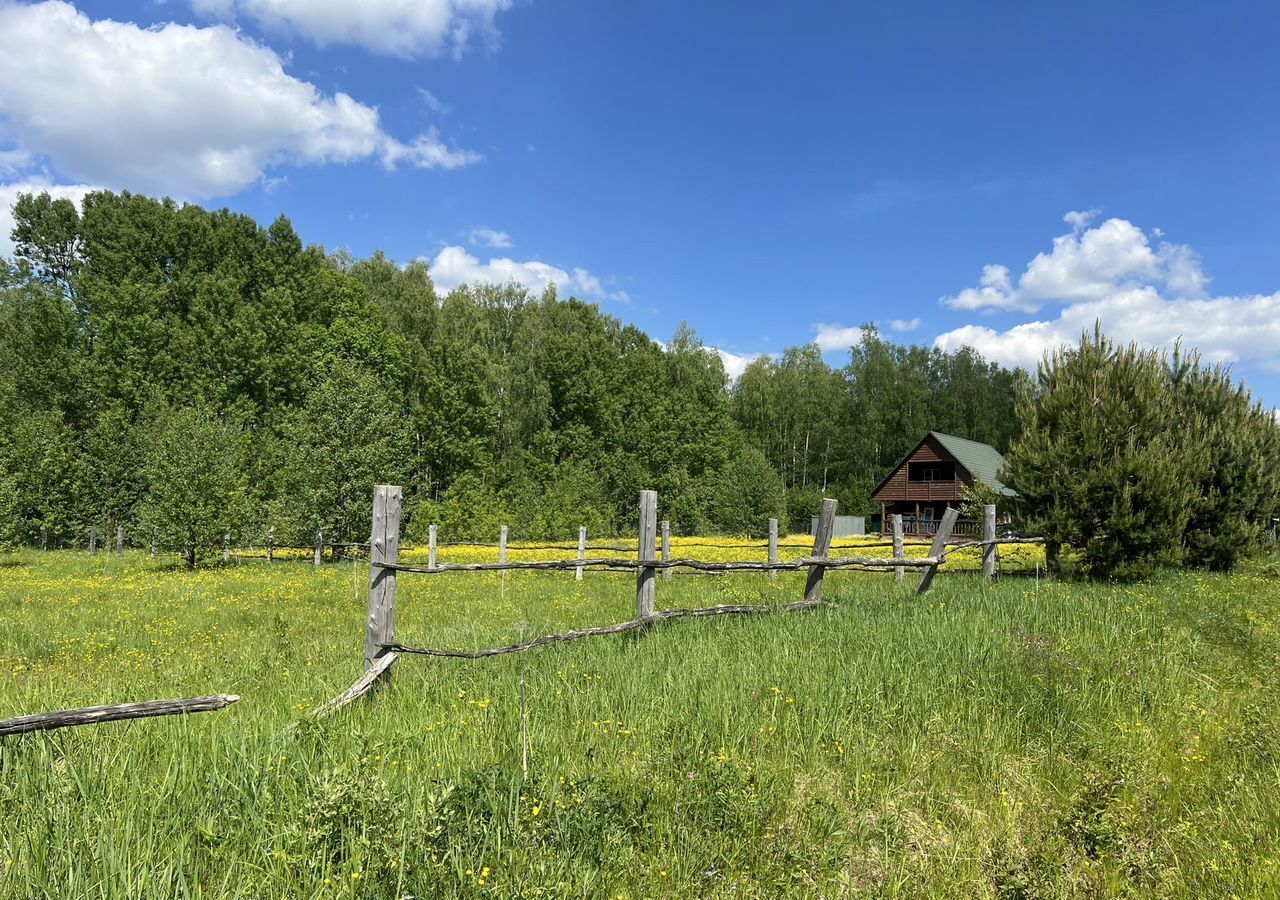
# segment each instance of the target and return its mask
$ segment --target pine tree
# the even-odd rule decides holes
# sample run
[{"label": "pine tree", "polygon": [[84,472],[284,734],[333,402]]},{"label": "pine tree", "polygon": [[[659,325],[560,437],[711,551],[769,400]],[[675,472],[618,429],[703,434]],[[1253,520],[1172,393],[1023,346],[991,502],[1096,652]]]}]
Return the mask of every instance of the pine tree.
[{"label": "pine tree", "polygon": [[1134,345],[1119,346],[1096,330],[1083,336],[1078,347],[1054,352],[1020,388],[1016,411],[1022,431],[1006,458],[1006,479],[1021,493],[1026,531],[1045,536],[1051,560],[1063,544],[1075,548],[1090,576],[1124,578],[1139,576],[1181,560],[1183,536],[1199,495],[1198,485],[1207,467],[1208,454],[1204,441],[1185,437],[1203,432],[1203,419],[1196,413],[1181,414],[1169,401],[1163,364],[1158,352],[1138,350]]}]

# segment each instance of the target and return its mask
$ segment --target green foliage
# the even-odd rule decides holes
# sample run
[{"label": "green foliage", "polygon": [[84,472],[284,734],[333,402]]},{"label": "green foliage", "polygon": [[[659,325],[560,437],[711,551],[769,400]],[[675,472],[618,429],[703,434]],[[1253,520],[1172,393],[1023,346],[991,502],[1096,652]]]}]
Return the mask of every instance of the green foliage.
[{"label": "green foliage", "polygon": [[204,408],[163,409],[155,416],[146,439],[146,459],[144,474],[149,490],[140,510],[140,522],[145,532],[154,533],[160,546],[180,551],[189,567],[195,567],[203,556],[222,546],[227,530],[235,532],[245,519],[246,489],[243,464],[244,443],[239,422],[223,421]]},{"label": "green foliage", "polygon": [[787,514],[787,495],[780,477],[769,464],[762,451],[755,447],[743,446],[731,459],[713,489],[710,506],[710,525],[720,534],[755,536],[767,534],[767,521],[773,517],[785,522]]},{"label": "green foliage", "polygon": [[1052,547],[1069,545],[1077,549],[1087,573],[1099,577],[1134,577],[1183,560],[1213,568],[1228,568],[1256,544],[1269,514],[1280,505],[1276,482],[1276,425],[1222,369],[1203,369],[1197,359],[1119,346],[1096,330],[1073,349],[1060,351],[1045,361],[1018,394],[1018,418],[1023,432],[1006,457],[1008,482],[1021,493],[1023,518],[1030,533],[1044,535]]},{"label": "green foliage", "polygon": [[0,475],[11,485],[5,506],[7,523],[3,528],[15,542],[51,547],[77,545],[88,538],[84,502],[86,475],[74,432],[56,411],[14,415],[0,444]]},{"label": "green foliage", "polygon": [[1187,561],[1195,566],[1227,571],[1258,546],[1280,506],[1280,429],[1271,413],[1254,402],[1242,384],[1236,385],[1225,367],[1202,367],[1198,354],[1183,355],[1180,351],[1174,353],[1167,370],[1173,402],[1185,420],[1204,423],[1196,437],[1206,448],[1209,463],[1201,471],[1196,487],[1198,494],[1184,536]]},{"label": "green foliage", "polygon": [[282,461],[274,488],[274,499],[267,517],[278,526],[278,539],[306,545],[314,538],[315,530],[322,527],[329,541],[365,540],[371,519],[372,491],[375,484],[400,484],[405,480],[408,438],[403,427],[401,397],[357,365],[340,357],[333,360],[301,405],[287,414],[280,426]]}]

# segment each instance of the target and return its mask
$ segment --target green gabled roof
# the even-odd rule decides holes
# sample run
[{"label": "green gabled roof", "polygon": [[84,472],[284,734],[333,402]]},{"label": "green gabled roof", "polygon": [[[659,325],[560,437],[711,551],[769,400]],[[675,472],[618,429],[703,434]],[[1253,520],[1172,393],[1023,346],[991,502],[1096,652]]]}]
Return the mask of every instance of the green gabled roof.
[{"label": "green gabled roof", "polygon": [[991,445],[936,432],[929,432],[958,462],[976,478],[993,490],[1004,496],[1017,496],[1017,492],[1002,483],[997,477],[1004,463],[1004,457]]}]

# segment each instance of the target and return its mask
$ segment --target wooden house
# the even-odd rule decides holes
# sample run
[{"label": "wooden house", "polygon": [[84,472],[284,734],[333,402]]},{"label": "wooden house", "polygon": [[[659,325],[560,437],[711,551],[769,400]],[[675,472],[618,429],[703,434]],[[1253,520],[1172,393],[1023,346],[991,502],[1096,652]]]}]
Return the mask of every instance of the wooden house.
[{"label": "wooden house", "polygon": [[[1016,497],[1016,492],[1001,483],[998,476],[1004,461],[1002,455],[989,445],[936,432],[929,432],[894,468],[875,489],[871,497],[881,505],[881,530],[888,531],[891,517],[897,513],[903,516],[904,531],[910,534],[932,534],[947,506],[957,507],[965,499],[963,490],[979,482],[1000,496]],[[977,533],[981,524],[961,518],[954,533],[962,534]]]}]

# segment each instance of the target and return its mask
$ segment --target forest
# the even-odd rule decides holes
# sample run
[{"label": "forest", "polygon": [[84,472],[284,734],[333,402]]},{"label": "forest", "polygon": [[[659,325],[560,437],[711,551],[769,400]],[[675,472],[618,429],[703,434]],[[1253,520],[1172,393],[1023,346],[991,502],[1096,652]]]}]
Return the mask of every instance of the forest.
[{"label": "forest", "polygon": [[830,367],[813,344],[755,360],[735,382],[687,324],[661,341],[581,300],[513,285],[465,285],[440,296],[423,261],[396,262],[377,252],[366,260],[305,243],[283,215],[265,228],[246,215],[127,193],[97,192],[78,206],[46,195],[22,196],[14,208],[14,258],[0,261],[0,507],[0,542],[54,547],[84,545],[90,526],[111,534],[119,523],[178,547],[193,529],[259,542],[272,524],[281,542],[308,542],[319,527],[333,540],[360,540],[367,530],[370,488],[375,482],[404,484],[410,537],[437,521],[446,538],[492,537],[504,522],[520,537],[569,537],[581,523],[597,534],[633,529],[637,492],[653,488],[677,533],[760,533],[770,516],[802,529],[824,494],[838,498],[846,512],[870,512],[869,491],[886,470],[930,428],[1006,447],[1013,436],[1016,375],[966,350],[953,353],[889,342],[870,324],[842,367]]}]

